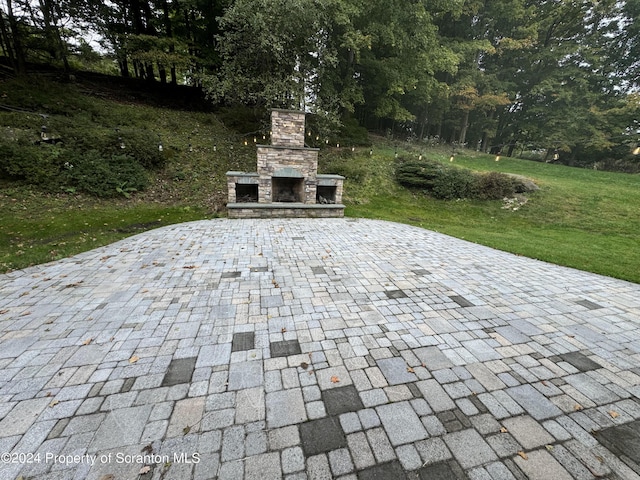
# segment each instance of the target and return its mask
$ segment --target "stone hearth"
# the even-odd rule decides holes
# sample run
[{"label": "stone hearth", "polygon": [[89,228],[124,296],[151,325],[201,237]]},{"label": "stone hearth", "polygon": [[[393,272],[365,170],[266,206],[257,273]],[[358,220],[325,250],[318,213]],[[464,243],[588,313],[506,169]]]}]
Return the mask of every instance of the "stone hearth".
[{"label": "stone hearth", "polygon": [[337,175],[323,175],[317,173],[318,153],[320,149],[304,147],[305,129],[305,112],[276,109],[271,111],[272,145],[257,145],[257,172],[250,173],[233,171],[227,172],[228,194],[228,214],[230,218],[308,217],[341,217],[345,214],[342,199],[344,177]]}]

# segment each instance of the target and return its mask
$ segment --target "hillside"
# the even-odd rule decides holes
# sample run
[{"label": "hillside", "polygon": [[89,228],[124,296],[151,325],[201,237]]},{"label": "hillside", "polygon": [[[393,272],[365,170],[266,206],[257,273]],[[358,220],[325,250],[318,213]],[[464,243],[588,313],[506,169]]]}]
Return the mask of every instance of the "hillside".
[{"label": "hillside", "polygon": [[[255,142],[260,143],[268,131],[247,109],[208,111],[206,102],[193,97],[191,90],[182,97],[177,91],[153,91],[99,78],[77,78],[73,84],[62,84],[42,79],[25,83],[7,80],[0,83],[1,161],[13,165],[17,157],[32,169],[0,177],[0,272],[65,257],[160,225],[225,215],[226,189],[226,170],[255,170]],[[448,164],[450,148],[373,137],[373,147],[357,147],[352,151],[347,140],[333,137],[327,145],[321,138],[320,172],[345,174],[346,214],[409,223],[523,255],[640,283],[640,253],[637,249],[640,223],[635,207],[640,201],[640,176],[580,169],[503,157],[499,160],[468,150],[458,152],[452,164],[478,171],[501,171],[519,174],[534,179],[542,189],[517,202],[465,200],[441,201],[397,185],[394,177],[396,152],[408,158],[423,156]],[[104,169],[99,159],[83,152],[106,152],[119,158],[124,153],[143,160],[144,172],[139,169],[108,183],[116,168]],[[38,185],[29,184],[23,179],[34,174]],[[40,130],[45,123],[48,142],[43,142]],[[140,174],[141,188],[131,187]],[[341,141],[342,148],[328,147]],[[63,159],[74,154],[73,161]]]}]

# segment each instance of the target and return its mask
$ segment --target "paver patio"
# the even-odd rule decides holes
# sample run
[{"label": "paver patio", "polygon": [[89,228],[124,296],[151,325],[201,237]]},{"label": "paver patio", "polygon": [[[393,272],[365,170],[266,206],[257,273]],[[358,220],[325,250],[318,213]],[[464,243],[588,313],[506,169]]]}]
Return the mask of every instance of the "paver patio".
[{"label": "paver patio", "polygon": [[241,220],[215,219],[160,228],[68,259],[0,275],[0,479],[261,479],[532,479],[640,479],[640,285],[523,258],[411,226],[363,219],[305,219]]}]

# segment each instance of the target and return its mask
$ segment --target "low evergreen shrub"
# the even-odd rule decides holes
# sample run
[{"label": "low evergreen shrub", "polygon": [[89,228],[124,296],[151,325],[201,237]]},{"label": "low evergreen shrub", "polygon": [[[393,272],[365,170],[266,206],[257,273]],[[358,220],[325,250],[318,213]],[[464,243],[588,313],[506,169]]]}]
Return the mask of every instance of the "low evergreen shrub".
[{"label": "low evergreen shrub", "polygon": [[71,189],[81,191],[100,197],[113,197],[119,195],[129,196],[133,192],[143,190],[148,184],[148,173],[135,159],[128,155],[113,155],[105,158],[99,151],[91,150],[81,155],[77,154],[66,155],[63,159],[61,180],[66,190]]},{"label": "low evergreen shrub", "polygon": [[498,200],[507,197],[511,197],[516,193],[517,181],[510,176],[497,172],[487,172],[489,173],[477,174],[477,179],[476,194],[478,198],[488,200]]},{"label": "low evergreen shrub", "polygon": [[429,160],[409,160],[399,157],[396,168],[396,180],[405,187],[422,190],[436,198],[446,200],[467,198],[472,199],[495,200],[513,196],[517,190],[518,182],[510,176],[498,172],[480,173],[475,173],[465,169],[455,167]]}]

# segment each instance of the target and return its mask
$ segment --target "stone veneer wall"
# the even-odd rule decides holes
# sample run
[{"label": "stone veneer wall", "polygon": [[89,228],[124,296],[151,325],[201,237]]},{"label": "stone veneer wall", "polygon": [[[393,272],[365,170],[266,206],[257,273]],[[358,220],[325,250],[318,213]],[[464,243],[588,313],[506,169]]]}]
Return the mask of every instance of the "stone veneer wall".
[{"label": "stone veneer wall", "polygon": [[304,198],[303,203],[308,204],[313,204],[316,200],[316,184],[318,149],[275,146],[257,146],[257,170],[259,178],[259,195],[258,199],[259,203],[270,203],[273,201],[272,196],[272,177],[280,171],[289,169],[293,169],[304,177]]},{"label": "stone veneer wall", "polygon": [[271,113],[271,123],[272,127],[271,134],[271,145],[278,146],[304,147],[305,123],[305,112],[277,109],[273,109]]},{"label": "stone veneer wall", "polygon": [[229,209],[229,218],[302,218],[306,217],[311,218],[335,218],[344,216],[344,205],[315,205],[311,208],[293,207],[280,208],[272,205],[267,206],[251,204],[236,204],[233,209]]}]

